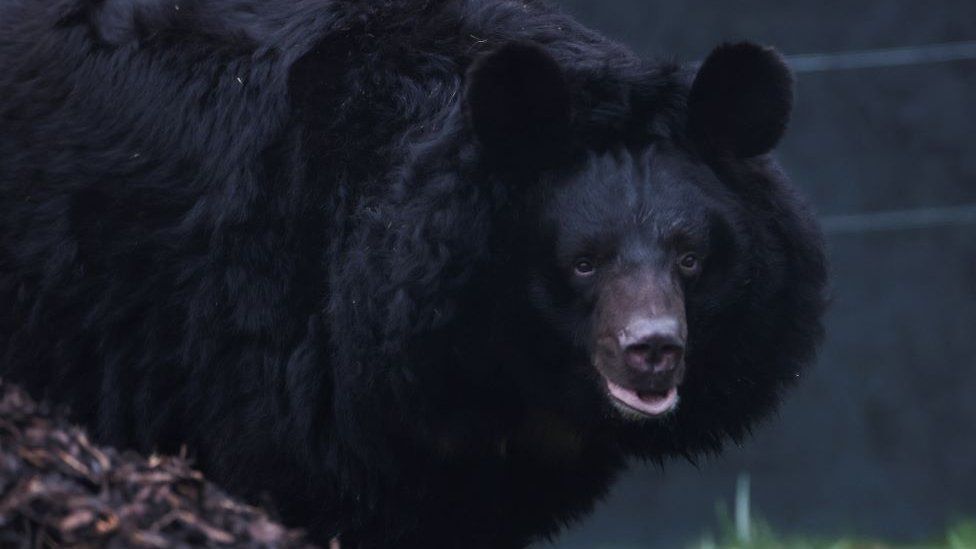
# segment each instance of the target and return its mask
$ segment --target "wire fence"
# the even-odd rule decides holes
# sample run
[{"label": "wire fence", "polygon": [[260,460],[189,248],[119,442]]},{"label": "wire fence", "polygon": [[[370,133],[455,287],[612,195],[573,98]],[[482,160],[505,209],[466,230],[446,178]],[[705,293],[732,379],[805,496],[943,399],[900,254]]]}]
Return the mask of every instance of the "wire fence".
[{"label": "wire fence", "polygon": [[[787,62],[795,73],[809,73],[891,67],[961,61],[976,60],[976,40],[915,46],[829,53],[800,54],[786,56]],[[821,219],[824,232],[829,235],[839,235],[855,233],[920,229],[932,227],[976,224],[976,203],[951,206],[916,208],[912,209],[826,216]],[[972,183],[976,189],[976,180]]]},{"label": "wire fence", "polygon": [[841,215],[823,216],[820,222],[825,233],[829,235],[839,235],[855,233],[920,229],[942,226],[965,225],[976,224],[976,203],[956,206],[920,208]]},{"label": "wire fence", "polygon": [[851,70],[959,61],[976,60],[976,41],[961,41],[956,42],[907,47],[828,53],[803,54],[786,56],[787,62],[796,73],[805,73],[844,70]]}]

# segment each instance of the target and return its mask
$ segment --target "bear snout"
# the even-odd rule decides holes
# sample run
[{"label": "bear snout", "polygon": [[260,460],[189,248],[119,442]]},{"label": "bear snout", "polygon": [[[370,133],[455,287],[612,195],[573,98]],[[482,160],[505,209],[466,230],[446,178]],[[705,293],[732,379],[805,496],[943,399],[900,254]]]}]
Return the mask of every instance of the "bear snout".
[{"label": "bear snout", "polygon": [[623,347],[623,356],[625,364],[631,370],[645,374],[669,374],[676,370],[682,365],[684,353],[684,345],[682,341],[671,335],[665,334],[654,334],[638,342]]},{"label": "bear snout", "polygon": [[604,376],[632,389],[642,391],[665,391],[681,382],[684,370],[685,340],[683,322],[675,316],[643,317],[634,319],[612,336],[601,338],[598,343],[600,360],[598,366]]}]

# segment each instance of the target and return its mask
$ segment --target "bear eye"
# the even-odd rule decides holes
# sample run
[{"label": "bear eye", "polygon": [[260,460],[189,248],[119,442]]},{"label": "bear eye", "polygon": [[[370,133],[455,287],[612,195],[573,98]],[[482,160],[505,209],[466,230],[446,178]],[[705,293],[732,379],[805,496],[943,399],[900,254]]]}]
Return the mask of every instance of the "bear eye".
[{"label": "bear eye", "polygon": [[701,266],[701,260],[698,254],[691,252],[681,255],[678,261],[678,264],[682,272],[686,276],[692,276],[699,273]]},{"label": "bear eye", "polygon": [[576,275],[585,277],[592,275],[595,271],[595,266],[592,260],[588,258],[579,258],[574,263],[574,271]]}]

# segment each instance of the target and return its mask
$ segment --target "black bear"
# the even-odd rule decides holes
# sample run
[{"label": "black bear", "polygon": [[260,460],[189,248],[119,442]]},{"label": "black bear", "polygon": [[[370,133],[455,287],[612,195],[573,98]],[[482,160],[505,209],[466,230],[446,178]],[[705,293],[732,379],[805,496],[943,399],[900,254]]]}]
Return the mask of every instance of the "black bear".
[{"label": "black bear", "polygon": [[273,503],[288,522],[306,526],[320,541],[338,537],[345,547],[519,547],[546,536],[589,511],[630,457],[658,460],[715,451],[769,413],[814,354],[820,336],[826,279],[821,232],[768,153],[782,137],[794,99],[792,76],[778,53],[749,43],[720,45],[697,68],[645,61],[537,0],[291,0],[12,0],[0,6],[0,353],[3,376],[63,404],[103,442],[144,451],[174,452],[184,445],[208,476],[241,495]]}]

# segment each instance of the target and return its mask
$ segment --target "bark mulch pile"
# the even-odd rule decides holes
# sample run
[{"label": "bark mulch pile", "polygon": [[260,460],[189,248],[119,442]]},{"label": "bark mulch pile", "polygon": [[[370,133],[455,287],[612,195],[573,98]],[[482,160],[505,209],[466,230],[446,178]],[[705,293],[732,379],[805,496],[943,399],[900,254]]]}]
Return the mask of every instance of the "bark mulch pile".
[{"label": "bark mulch pile", "polygon": [[148,548],[190,547],[312,547],[299,532],[279,525],[257,508],[237,502],[208,482],[182,458],[153,456],[146,459],[132,452],[121,452],[92,444],[83,430],[69,424],[45,404],[35,402],[21,390],[0,379],[0,547],[125,547]]}]

